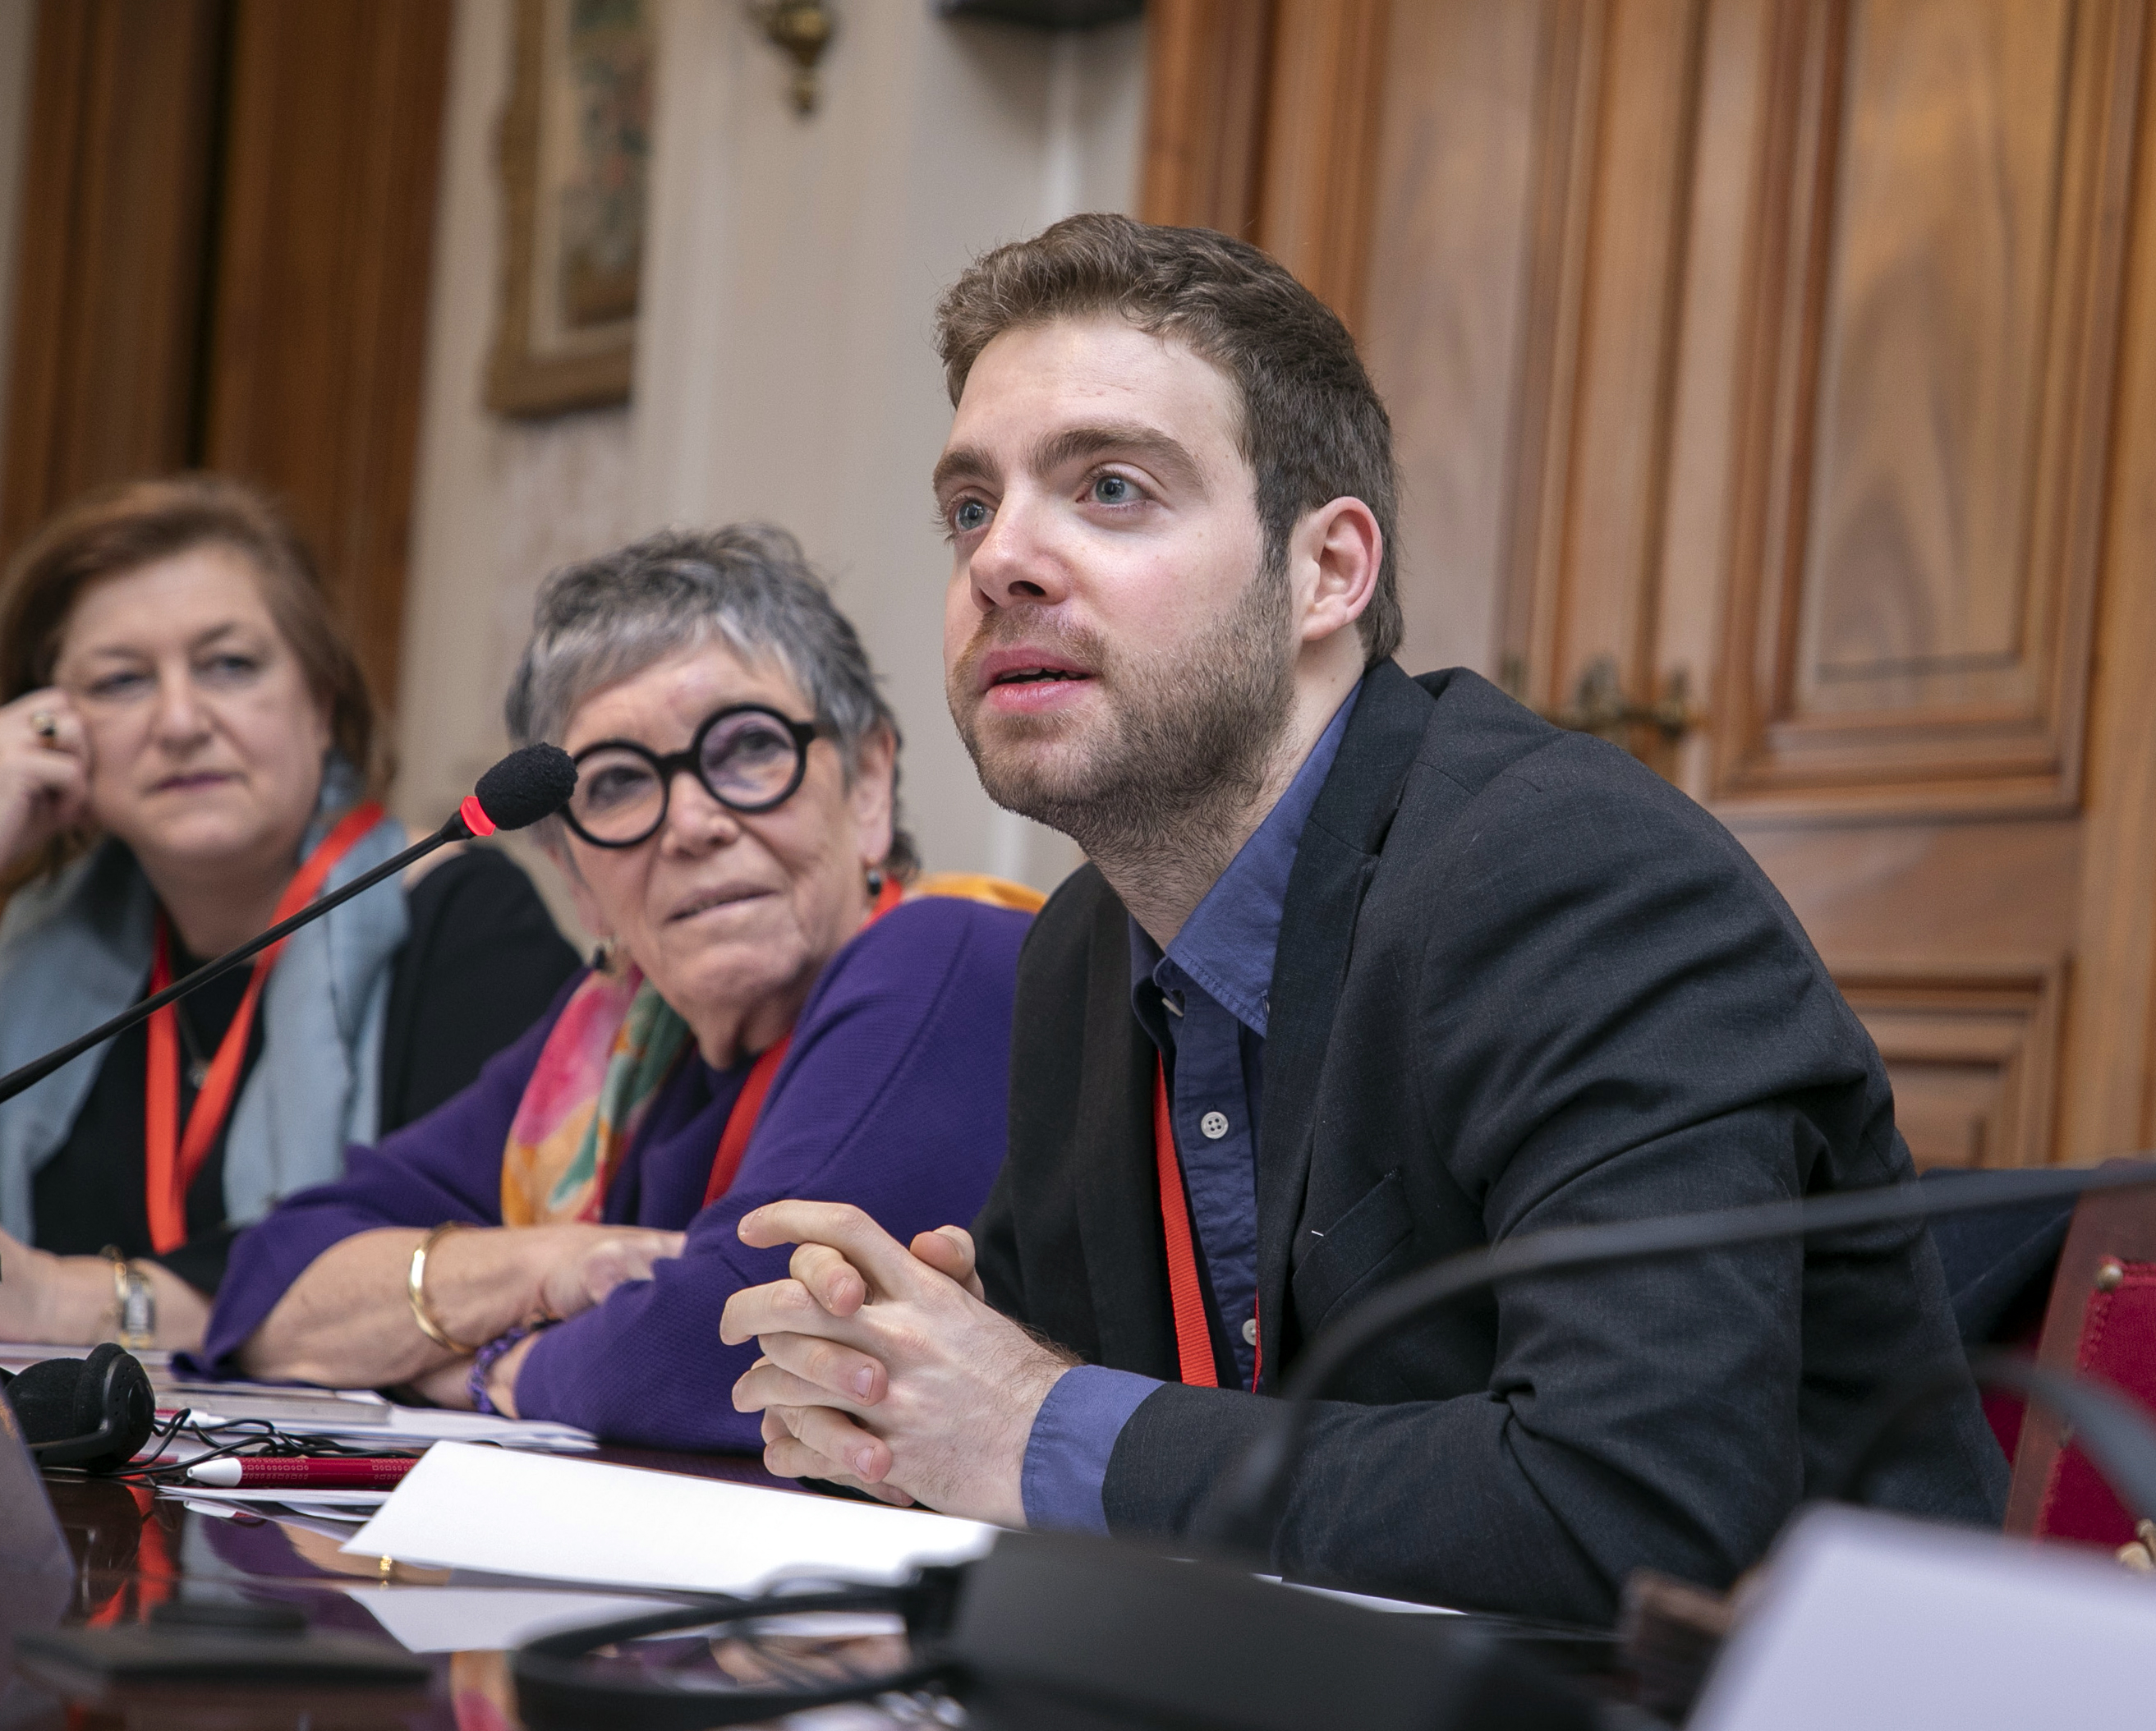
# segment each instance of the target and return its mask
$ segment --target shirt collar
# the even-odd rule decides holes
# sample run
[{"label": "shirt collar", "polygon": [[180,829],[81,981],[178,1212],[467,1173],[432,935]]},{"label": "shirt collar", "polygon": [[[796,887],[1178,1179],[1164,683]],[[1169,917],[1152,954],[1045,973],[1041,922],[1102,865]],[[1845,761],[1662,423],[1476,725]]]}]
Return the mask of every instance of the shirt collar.
[{"label": "shirt collar", "polygon": [[1270,989],[1286,896],[1301,832],[1333,763],[1361,689],[1360,680],[1339,706],[1281,796],[1199,903],[1164,955],[1133,919],[1131,925],[1133,985],[1147,977],[1171,1001],[1188,980],[1262,1038],[1267,1031]]}]

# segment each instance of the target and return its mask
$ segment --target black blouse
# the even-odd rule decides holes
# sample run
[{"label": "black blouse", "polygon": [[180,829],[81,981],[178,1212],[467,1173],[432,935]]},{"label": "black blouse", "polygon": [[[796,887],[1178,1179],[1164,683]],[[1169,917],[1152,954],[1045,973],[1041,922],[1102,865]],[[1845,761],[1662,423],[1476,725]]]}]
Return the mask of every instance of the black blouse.
[{"label": "black blouse", "polygon": [[[385,1134],[430,1111],[472,1082],[486,1059],[522,1034],[545,1010],[578,962],[522,871],[501,852],[474,848],[431,870],[408,894],[408,936],[394,960],[384,1028],[379,1132]],[[216,1293],[237,1228],[227,1223],[223,1177],[226,1130],[222,1129],[187,1196],[187,1242],[159,1257],[151,1240],[146,1197],[146,1027],[138,1026],[114,1041],[65,1143],[33,1177],[35,1244],[57,1254],[95,1254],[110,1244],[129,1257],[156,1260],[205,1294]],[[187,1080],[196,1057],[212,1058],[243,1000],[249,970],[239,967],[181,1000],[182,1120],[192,1108],[195,1091]],[[264,1022],[257,1016],[242,1068],[242,1088],[264,1044]],[[200,964],[175,945],[175,978]]]}]

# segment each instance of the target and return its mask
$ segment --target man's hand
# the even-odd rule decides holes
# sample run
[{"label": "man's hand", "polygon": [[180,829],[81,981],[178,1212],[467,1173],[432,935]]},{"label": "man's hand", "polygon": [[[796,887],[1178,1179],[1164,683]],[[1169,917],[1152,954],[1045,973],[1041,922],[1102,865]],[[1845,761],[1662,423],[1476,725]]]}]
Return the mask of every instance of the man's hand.
[{"label": "man's hand", "polygon": [[1023,1527],[1021,1477],[1026,1445],[1042,1401],[1073,1360],[1045,1346],[983,1302],[969,1236],[954,1227],[921,1235],[903,1247],[860,1210],[847,1205],[783,1201],[750,1212],[738,1226],[742,1242],[758,1247],[797,1243],[788,1279],[737,1293],[726,1304],[720,1334],[730,1345],[756,1339],[764,1356],[735,1385],[737,1410],[762,1412],[766,1467],[782,1476],[823,1477],[857,1484],[891,1502],[918,1501],[946,1513]]}]

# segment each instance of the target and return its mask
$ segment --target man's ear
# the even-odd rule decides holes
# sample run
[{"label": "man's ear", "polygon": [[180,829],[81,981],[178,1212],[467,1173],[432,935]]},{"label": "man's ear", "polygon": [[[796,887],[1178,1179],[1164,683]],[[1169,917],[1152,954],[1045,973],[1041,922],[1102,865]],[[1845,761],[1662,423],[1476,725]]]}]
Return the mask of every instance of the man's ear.
[{"label": "man's ear", "polygon": [[1291,576],[1300,615],[1299,639],[1306,645],[1327,639],[1354,623],[1373,597],[1384,555],[1382,532],[1370,508],[1361,499],[1343,495],[1306,515],[1295,526],[1290,550]]},{"label": "man's ear", "polygon": [[888,727],[878,725],[862,739],[857,750],[857,764],[847,796],[857,833],[861,862],[865,867],[879,866],[889,854],[893,842],[896,741]]}]

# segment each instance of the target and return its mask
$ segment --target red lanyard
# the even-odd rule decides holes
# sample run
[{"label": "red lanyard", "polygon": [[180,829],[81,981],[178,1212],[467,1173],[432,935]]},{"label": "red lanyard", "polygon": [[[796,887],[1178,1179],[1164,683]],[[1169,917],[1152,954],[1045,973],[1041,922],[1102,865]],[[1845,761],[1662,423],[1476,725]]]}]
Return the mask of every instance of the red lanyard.
[{"label": "red lanyard", "polygon": [[[1219,1382],[1179,1160],[1174,1140],[1163,1063],[1157,1059],[1153,1109],[1157,1174],[1180,1377],[1184,1385],[1217,1388]],[[1262,1338],[1257,1346],[1251,1387],[1255,1393],[1262,1373]]]},{"label": "red lanyard", "polygon": [[[757,1057],[729,1114],[712,1165],[702,1202],[706,1207],[731,1188],[759,1119],[770,1085],[791,1044],[792,1029]],[[860,930],[865,930],[900,904],[902,892],[896,879],[887,878]]]},{"label": "red lanyard", "polygon": [[[254,958],[244,996],[212,1061],[182,1135],[179,1128],[180,1081],[176,1006],[167,1005],[149,1018],[146,1106],[146,1197],[151,1240],[157,1253],[166,1254],[186,1242],[186,1198],[223,1126],[237,1088],[258,1003],[269,974],[284,945],[281,941]],[[275,921],[289,918],[316,899],[332,868],[383,817],[382,807],[371,801],[355,808],[337,823],[287,884],[275,910]],[[157,914],[150,992],[160,991],[172,982],[169,939],[162,908]]]}]

